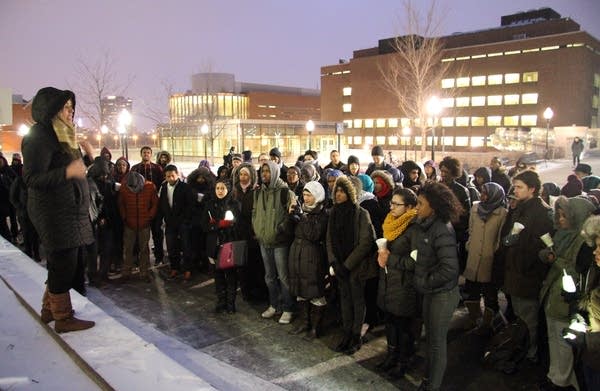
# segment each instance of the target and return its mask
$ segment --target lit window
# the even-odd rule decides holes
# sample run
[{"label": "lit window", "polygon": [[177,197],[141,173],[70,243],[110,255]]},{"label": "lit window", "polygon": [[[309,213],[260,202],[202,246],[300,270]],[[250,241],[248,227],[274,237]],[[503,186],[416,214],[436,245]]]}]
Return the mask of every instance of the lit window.
[{"label": "lit window", "polygon": [[369,145],[373,145],[373,136],[365,136],[365,144]]},{"label": "lit window", "polygon": [[593,96],[592,99],[592,108],[597,109],[598,109],[599,104],[599,100],[598,96]]},{"label": "lit window", "polygon": [[401,118],[400,123],[401,127],[410,127],[410,120],[407,118]]},{"label": "lit window", "polygon": [[459,107],[467,107],[469,106],[470,98],[468,97],[457,97],[456,100],[456,106]]},{"label": "lit window", "polygon": [[454,98],[443,98],[441,99],[442,107],[446,108],[453,107],[454,107]]},{"label": "lit window", "polygon": [[501,126],[502,117],[500,116],[488,116],[487,119],[487,125],[490,126]]},{"label": "lit window", "polygon": [[465,60],[469,60],[470,58],[470,56],[464,56],[460,57],[456,57],[457,62],[458,61]]},{"label": "lit window", "polygon": [[350,113],[352,110],[352,104],[350,103],[344,103],[342,106],[343,112],[346,113]]},{"label": "lit window", "polygon": [[365,124],[365,128],[373,128],[374,122],[374,120],[372,119],[365,119],[364,124]]},{"label": "lit window", "polygon": [[484,137],[471,137],[471,146],[474,147],[483,147],[484,145]]},{"label": "lit window", "polygon": [[486,97],[484,96],[473,96],[475,97],[471,97],[471,105],[474,106],[484,106],[486,101]]},{"label": "lit window", "polygon": [[464,137],[464,136],[462,137],[456,137],[455,140],[455,144],[456,146],[465,147],[469,145],[469,137]]},{"label": "lit window", "polygon": [[345,96],[351,96],[352,94],[352,87],[344,87],[342,91],[344,97]]},{"label": "lit window", "polygon": [[414,144],[419,146],[422,145],[422,137],[420,136],[415,136],[414,139]]},{"label": "lit window", "polygon": [[377,145],[384,145],[386,142],[386,137],[384,136],[378,136],[377,135],[376,140]]},{"label": "lit window", "polygon": [[352,124],[352,120],[346,120],[342,121],[344,122],[344,127],[347,128],[352,128],[353,122]]},{"label": "lit window", "polygon": [[471,81],[473,86],[484,86],[486,83],[486,76],[473,76]]},{"label": "lit window", "polygon": [[485,126],[485,117],[471,117],[471,126]]},{"label": "lit window", "polygon": [[341,72],[343,73],[341,74],[348,74],[352,72],[349,70],[345,70]]},{"label": "lit window", "polygon": [[478,55],[472,55],[471,58],[474,59],[484,58],[487,56],[484,54],[480,54]]},{"label": "lit window", "polygon": [[471,78],[467,77],[456,78],[456,83],[457,87],[468,87],[470,84],[470,79]]},{"label": "lit window", "polygon": [[447,137],[441,137],[441,144],[444,145],[448,145],[452,146],[454,141],[454,137],[450,136],[445,136]]},{"label": "lit window", "polygon": [[455,61],[455,58],[445,58],[441,61],[442,63],[447,62],[451,62]]},{"label": "lit window", "polygon": [[442,88],[453,88],[454,86],[455,79],[451,78],[449,79],[442,79]]},{"label": "lit window", "polygon": [[376,127],[379,128],[383,128],[387,125],[384,124],[386,124],[386,120],[381,118],[376,120]]},{"label": "lit window", "polygon": [[524,83],[531,82],[537,82],[538,80],[538,72],[527,72],[523,73],[523,81]]},{"label": "lit window", "polygon": [[508,73],[504,75],[505,84],[512,84],[519,83],[520,79],[520,74],[518,73]]},{"label": "lit window", "polygon": [[536,126],[537,122],[537,115],[522,115],[521,118],[521,125],[524,126]]},{"label": "lit window", "polygon": [[525,49],[521,52],[526,53],[537,52],[541,49],[537,48],[532,48],[534,49]]},{"label": "lit window", "polygon": [[502,96],[500,95],[493,95],[487,97],[487,102],[488,106],[497,106],[502,104]]},{"label": "lit window", "polygon": [[509,95],[505,95],[504,98],[504,104],[507,105],[514,105],[519,104],[519,95],[517,94],[511,94]]},{"label": "lit window", "polygon": [[445,127],[453,127],[454,125],[454,118],[452,117],[442,117],[441,120],[441,125]]},{"label": "lit window", "polygon": [[498,74],[494,75],[488,75],[488,85],[497,85],[502,84],[502,79],[503,75],[501,74]]},{"label": "lit window", "polygon": [[267,107],[272,109],[278,107],[274,105],[270,105]]},{"label": "lit window", "polygon": [[554,50],[559,49],[559,46],[548,46],[546,47],[542,47],[541,50],[543,51]]},{"label": "lit window", "polygon": [[354,144],[353,143],[353,138],[352,136],[348,136],[347,139],[347,143],[350,145]]},{"label": "lit window", "polygon": [[354,119],[354,126],[352,127],[357,128],[362,128],[362,120],[360,119]]},{"label": "lit window", "polygon": [[390,128],[394,128],[398,127],[398,119],[396,118],[392,118],[388,119],[388,125]]},{"label": "lit window", "polygon": [[600,74],[596,74],[598,73],[594,74],[594,87],[600,87]]},{"label": "lit window", "polygon": [[469,117],[456,117],[456,126],[459,127],[465,127],[469,126]]},{"label": "lit window", "polygon": [[390,136],[388,139],[388,144],[391,145],[398,145],[398,137],[396,136]]},{"label": "lit window", "polygon": [[362,143],[362,136],[355,136],[354,139],[354,144],[359,145],[363,144]]},{"label": "lit window", "polygon": [[522,104],[537,104],[538,102],[538,93],[525,93],[527,94],[522,94]]},{"label": "lit window", "polygon": [[522,52],[519,50],[516,50],[512,51],[507,51],[503,54],[508,55],[512,55],[519,54]]},{"label": "lit window", "polygon": [[504,116],[504,126],[518,126],[519,118],[518,114],[514,116]]},{"label": "lit window", "polygon": [[493,57],[502,56],[503,54],[503,52],[498,52],[494,53],[488,53],[487,56],[489,57]]}]

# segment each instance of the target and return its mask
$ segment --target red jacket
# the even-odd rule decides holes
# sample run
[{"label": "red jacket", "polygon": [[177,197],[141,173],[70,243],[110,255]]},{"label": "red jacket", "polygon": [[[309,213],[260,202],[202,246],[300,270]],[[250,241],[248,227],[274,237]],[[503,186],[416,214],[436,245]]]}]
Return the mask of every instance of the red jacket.
[{"label": "red jacket", "polygon": [[123,181],[120,188],[118,200],[120,213],[125,225],[130,228],[136,230],[146,228],[150,226],[153,219],[156,215],[158,206],[158,198],[156,189],[153,183],[146,180],[144,186],[141,192],[137,194],[131,191],[127,186],[125,181]]}]

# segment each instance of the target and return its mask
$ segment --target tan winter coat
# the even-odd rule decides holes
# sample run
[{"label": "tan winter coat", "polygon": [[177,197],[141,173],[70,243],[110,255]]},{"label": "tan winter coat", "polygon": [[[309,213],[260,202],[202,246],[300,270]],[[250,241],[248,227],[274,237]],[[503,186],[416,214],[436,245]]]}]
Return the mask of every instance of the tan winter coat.
[{"label": "tan winter coat", "polygon": [[507,211],[504,207],[500,207],[493,211],[488,218],[487,221],[483,221],[477,213],[477,209],[479,202],[475,202],[471,209],[469,223],[469,239],[467,243],[468,257],[466,267],[463,274],[466,279],[475,282],[491,282],[494,253],[499,247],[501,238],[501,230],[507,215]]}]

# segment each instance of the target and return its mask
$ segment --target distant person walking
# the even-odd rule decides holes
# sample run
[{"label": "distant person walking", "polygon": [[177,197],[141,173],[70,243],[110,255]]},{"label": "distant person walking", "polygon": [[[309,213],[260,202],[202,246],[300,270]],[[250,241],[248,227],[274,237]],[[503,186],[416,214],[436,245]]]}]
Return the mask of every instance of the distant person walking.
[{"label": "distant person walking", "polygon": [[573,165],[574,167],[578,164],[580,163],[580,158],[584,148],[584,144],[583,141],[579,137],[575,137],[571,145],[571,149],[573,158]]}]

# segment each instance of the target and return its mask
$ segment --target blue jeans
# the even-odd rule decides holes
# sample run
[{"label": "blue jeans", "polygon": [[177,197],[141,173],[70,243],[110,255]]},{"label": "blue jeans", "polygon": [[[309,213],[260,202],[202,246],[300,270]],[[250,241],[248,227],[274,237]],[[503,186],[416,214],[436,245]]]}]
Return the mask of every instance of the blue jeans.
[{"label": "blue jeans", "polygon": [[454,287],[452,290],[430,294],[425,294],[423,298],[423,317],[426,333],[426,374],[428,389],[439,389],[441,385],[447,364],[447,335],[451,319],[459,301],[458,287]]},{"label": "blue jeans", "polygon": [[279,311],[285,311],[289,312],[293,311],[294,302],[291,296],[289,288],[288,271],[288,261],[289,247],[266,247],[261,244],[260,248],[263,260],[265,271],[265,280],[269,293],[269,297],[270,305]]}]

